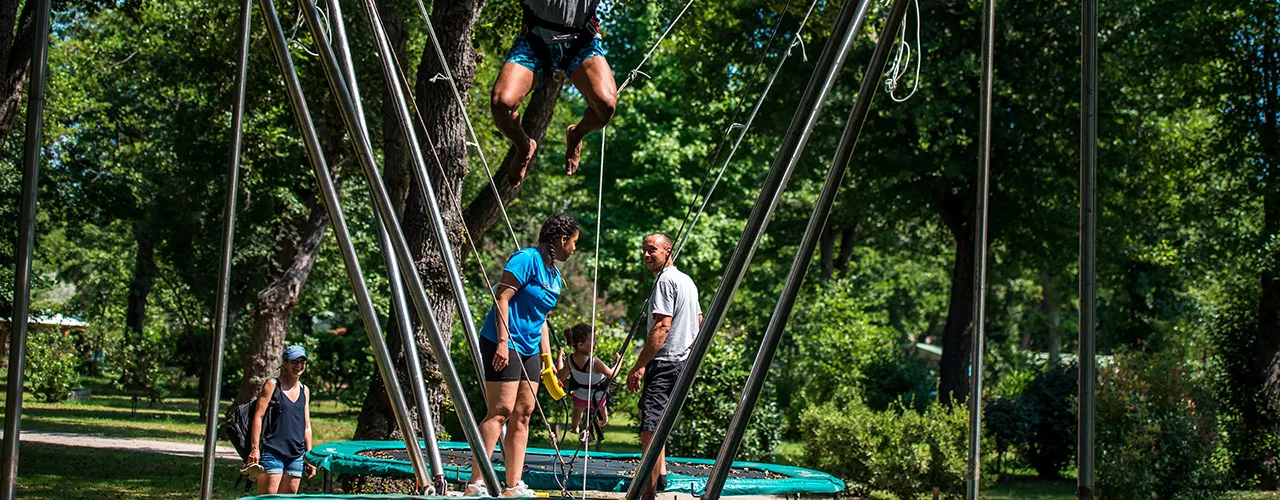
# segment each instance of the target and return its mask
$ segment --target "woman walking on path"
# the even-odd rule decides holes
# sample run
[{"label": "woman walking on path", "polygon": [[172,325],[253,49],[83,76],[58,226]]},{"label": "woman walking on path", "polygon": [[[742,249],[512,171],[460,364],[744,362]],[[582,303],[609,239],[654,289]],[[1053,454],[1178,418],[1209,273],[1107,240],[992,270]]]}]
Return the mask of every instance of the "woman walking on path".
[{"label": "woman walking on path", "polygon": [[[505,425],[506,433],[503,446],[506,486],[503,497],[526,497],[534,494],[522,480],[530,417],[535,407],[541,367],[539,359],[553,368],[546,317],[560,298],[563,281],[556,263],[565,261],[575,252],[579,229],[577,222],[566,214],[558,213],[548,218],[540,230],[538,246],[521,249],[513,254],[506,263],[501,280],[495,287],[496,304],[488,313],[481,331],[482,358],[486,360],[485,377],[487,415],[479,426],[486,452],[491,454]],[[473,461],[471,480],[466,489],[467,496],[488,496],[478,474],[479,465]]]},{"label": "woman walking on path", "polygon": [[[246,462],[250,464],[258,463],[264,470],[256,481],[258,494],[296,494],[305,467],[308,479],[316,474],[315,466],[304,464],[303,455],[312,448],[312,431],[309,407],[310,394],[308,388],[300,383],[300,377],[305,370],[307,361],[305,350],[299,346],[290,346],[285,349],[280,376],[265,383],[257,399],[257,405],[251,425],[251,449]],[[272,425],[263,429],[263,419],[274,400],[277,404]]]}]

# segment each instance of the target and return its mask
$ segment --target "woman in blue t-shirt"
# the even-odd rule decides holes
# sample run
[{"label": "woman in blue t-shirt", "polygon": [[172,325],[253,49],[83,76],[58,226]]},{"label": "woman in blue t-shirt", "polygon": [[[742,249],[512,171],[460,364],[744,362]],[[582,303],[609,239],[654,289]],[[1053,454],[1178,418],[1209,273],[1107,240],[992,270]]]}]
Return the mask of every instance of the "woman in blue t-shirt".
[{"label": "woman in blue t-shirt", "polygon": [[[500,282],[495,287],[496,305],[489,310],[480,334],[482,357],[486,362],[484,369],[487,400],[487,415],[479,426],[487,453],[491,454],[505,424],[507,432],[502,446],[507,486],[503,497],[535,496],[525,483],[521,480],[531,417],[535,404],[541,372],[540,354],[551,354],[546,317],[558,302],[564,282],[555,262],[564,262],[575,252],[580,227],[573,218],[562,212],[549,217],[540,230],[538,246],[521,249],[513,254],[507,262]],[[471,480],[465,492],[470,496],[488,496],[478,472],[479,466],[473,463]]]}]

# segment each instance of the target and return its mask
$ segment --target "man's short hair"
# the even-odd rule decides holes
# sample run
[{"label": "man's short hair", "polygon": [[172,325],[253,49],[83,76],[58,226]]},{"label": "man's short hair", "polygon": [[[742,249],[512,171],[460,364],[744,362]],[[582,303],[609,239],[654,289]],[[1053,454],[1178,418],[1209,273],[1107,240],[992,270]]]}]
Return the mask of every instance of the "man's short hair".
[{"label": "man's short hair", "polygon": [[659,244],[665,247],[668,252],[672,251],[674,246],[674,241],[667,234],[660,232],[655,232],[645,237],[645,241],[651,238],[658,238]]}]

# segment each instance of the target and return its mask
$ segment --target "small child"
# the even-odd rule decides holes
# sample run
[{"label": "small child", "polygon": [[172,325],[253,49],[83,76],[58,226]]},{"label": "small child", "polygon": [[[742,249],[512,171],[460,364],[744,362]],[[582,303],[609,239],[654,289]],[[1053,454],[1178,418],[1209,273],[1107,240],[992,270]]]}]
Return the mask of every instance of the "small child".
[{"label": "small child", "polygon": [[594,335],[591,327],[583,322],[565,330],[565,336],[567,343],[574,351],[567,359],[561,349],[558,375],[561,380],[565,380],[573,401],[573,433],[583,433],[586,428],[582,423],[584,411],[589,407],[599,414],[602,428],[608,421],[606,381],[614,376],[620,365],[621,355],[617,355],[614,366],[606,366],[604,362],[591,355],[595,342]]}]

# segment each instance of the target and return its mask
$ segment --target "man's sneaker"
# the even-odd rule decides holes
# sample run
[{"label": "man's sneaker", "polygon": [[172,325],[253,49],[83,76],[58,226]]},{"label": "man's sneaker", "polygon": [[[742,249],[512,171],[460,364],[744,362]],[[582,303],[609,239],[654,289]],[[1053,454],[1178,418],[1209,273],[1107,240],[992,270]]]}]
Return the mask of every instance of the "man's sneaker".
[{"label": "man's sneaker", "polygon": [[464,491],[464,496],[471,497],[488,497],[489,495],[485,485],[483,482],[477,482],[475,483],[468,483]]},{"label": "man's sneaker", "polygon": [[515,498],[536,497],[537,495],[529,488],[525,482],[521,481],[513,487],[509,487],[505,489],[501,496],[505,498]]}]

